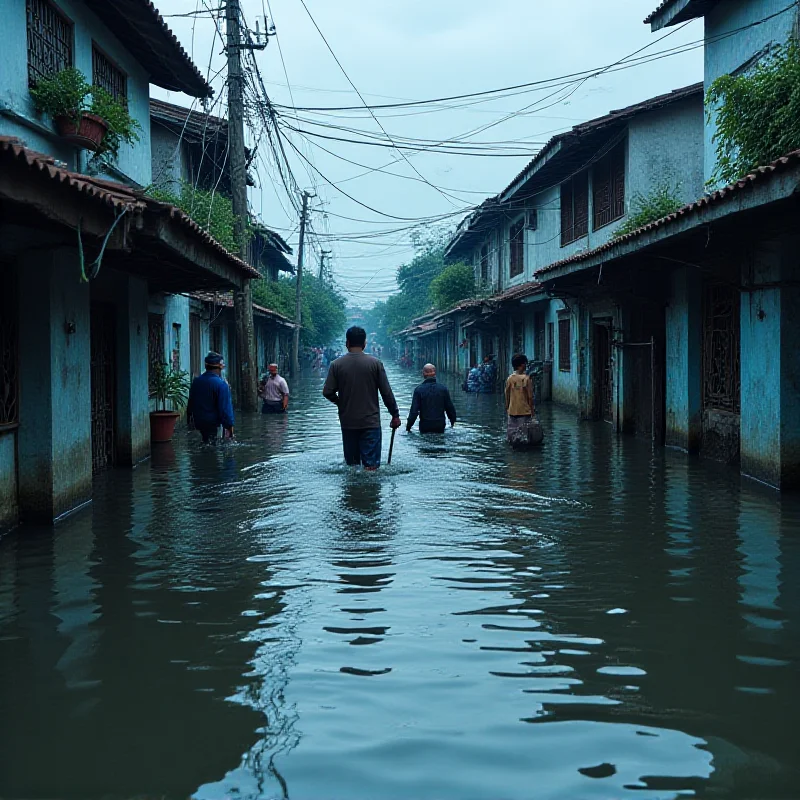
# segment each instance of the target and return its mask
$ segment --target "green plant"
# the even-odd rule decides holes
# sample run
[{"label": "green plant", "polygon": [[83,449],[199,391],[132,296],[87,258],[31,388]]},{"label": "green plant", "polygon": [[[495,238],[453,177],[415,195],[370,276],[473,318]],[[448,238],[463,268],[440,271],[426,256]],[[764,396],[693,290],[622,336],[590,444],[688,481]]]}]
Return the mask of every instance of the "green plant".
[{"label": "green plant", "polygon": [[[180,194],[154,185],[147,189],[147,193],[155,199],[178,207],[228,250],[235,253],[240,249],[235,234],[235,217],[230,199],[218,191],[212,191],[198,188],[187,182],[182,182]],[[249,222],[244,235],[248,241],[253,235],[252,227]]]},{"label": "green plant", "polygon": [[663,184],[652,191],[647,195],[637,193],[632,200],[632,209],[626,221],[615,230],[614,235],[618,237],[626,235],[650,223],[663,218],[673,213],[684,205],[679,196],[679,186],[672,187],[668,184]]},{"label": "green plant", "polygon": [[119,148],[123,142],[132,145],[139,141],[139,134],[142,125],[129,114],[127,107],[117,100],[101,87],[92,87],[92,99],[90,111],[103,119],[109,127],[101,146],[100,155],[107,154],[117,159],[119,153]]},{"label": "green plant", "polygon": [[190,385],[188,373],[184,371],[176,370],[167,363],[155,365],[151,381],[151,396],[155,398],[157,410],[166,411],[168,401],[171,405],[173,410],[183,409],[187,404]]},{"label": "green plant", "polygon": [[752,71],[738,76],[724,75],[713,82],[706,95],[707,115],[710,123],[715,117],[716,129],[713,140],[716,146],[717,163],[709,185],[735,182],[758,166],[767,164],[800,147],[800,46],[795,39],[779,47]]},{"label": "green plant", "polygon": [[97,157],[117,157],[122,141],[132,145],[139,140],[140,124],[129,113],[125,105],[111,96],[106,90],[89,84],[82,72],[75,68],[69,68],[40,79],[30,91],[37,110],[54,118],[67,117],[77,125],[82,114],[89,113],[96,114],[106,122],[108,130],[97,152]]},{"label": "green plant", "polygon": [[446,266],[443,271],[432,280],[430,286],[430,295],[437,309],[445,312],[457,305],[461,301],[473,297],[476,290],[476,286],[473,268],[469,265],[462,262],[458,262]]}]

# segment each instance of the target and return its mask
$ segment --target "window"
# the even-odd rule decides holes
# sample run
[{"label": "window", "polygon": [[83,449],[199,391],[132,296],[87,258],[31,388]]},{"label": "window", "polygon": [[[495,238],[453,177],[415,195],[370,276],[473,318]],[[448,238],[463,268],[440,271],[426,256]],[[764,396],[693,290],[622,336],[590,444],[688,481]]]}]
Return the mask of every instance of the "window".
[{"label": "window", "polygon": [[115,99],[127,105],[127,76],[101,51],[93,44],[93,85],[104,89]]},{"label": "window", "polygon": [[172,339],[171,346],[172,354],[171,358],[172,368],[177,371],[180,371],[181,367],[181,325],[177,323],[173,323],[172,328]]},{"label": "window", "polygon": [[527,217],[526,226],[528,230],[535,231],[538,229],[538,209],[532,209],[527,212]]},{"label": "window", "polygon": [[26,0],[27,22],[28,76],[29,86],[33,86],[38,79],[60,71],[73,65],[73,31],[71,23],[47,0]]},{"label": "window", "polygon": [[3,274],[4,287],[0,295],[0,427],[17,424],[19,417],[19,406],[18,393],[19,373],[17,296],[13,274],[5,270]]},{"label": "window", "polygon": [[513,278],[523,273],[524,269],[524,218],[510,226],[509,234],[510,242],[510,265],[509,276]]},{"label": "window", "polygon": [[489,249],[488,245],[484,245],[481,249],[480,254],[480,277],[481,287],[487,286],[489,282]]},{"label": "window", "polygon": [[559,345],[558,359],[559,371],[567,372],[571,371],[571,327],[569,316],[558,319]]},{"label": "window", "polygon": [[584,172],[561,185],[561,243],[562,247],[578,239],[588,235],[588,172]]},{"label": "window", "polygon": [[547,325],[547,359],[551,362],[553,362],[555,345],[554,339],[555,335],[554,330],[554,323],[550,322]]},{"label": "window", "polygon": [[536,312],[534,316],[534,352],[536,361],[544,361],[545,357],[545,317],[544,312]]},{"label": "window", "polygon": [[153,384],[156,368],[165,363],[164,338],[164,316],[161,314],[151,314],[148,315],[148,352],[149,382],[150,392],[152,395],[153,389]]},{"label": "window", "polygon": [[596,165],[593,171],[593,231],[601,228],[625,216],[625,142],[618,145]]}]

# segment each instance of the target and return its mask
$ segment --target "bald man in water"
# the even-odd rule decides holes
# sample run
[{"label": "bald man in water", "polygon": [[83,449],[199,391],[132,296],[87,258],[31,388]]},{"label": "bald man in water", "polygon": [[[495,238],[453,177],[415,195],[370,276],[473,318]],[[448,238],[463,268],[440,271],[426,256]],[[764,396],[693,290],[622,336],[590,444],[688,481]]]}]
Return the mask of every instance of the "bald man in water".
[{"label": "bald man in water", "polygon": [[423,368],[423,383],[416,387],[406,426],[407,432],[411,429],[419,416],[419,433],[443,433],[446,426],[445,414],[449,420],[452,428],[456,422],[456,411],[448,390],[446,386],[437,383],[436,376],[436,367],[428,362]]}]

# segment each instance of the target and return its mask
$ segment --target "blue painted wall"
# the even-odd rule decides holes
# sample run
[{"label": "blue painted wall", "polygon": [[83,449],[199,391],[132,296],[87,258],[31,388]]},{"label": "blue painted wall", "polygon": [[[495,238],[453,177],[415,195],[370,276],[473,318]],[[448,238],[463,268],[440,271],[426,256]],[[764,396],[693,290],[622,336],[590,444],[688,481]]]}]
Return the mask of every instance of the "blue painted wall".
[{"label": "blue painted wall", "polygon": [[[786,0],[726,0],[712,6],[705,17],[705,85],[707,90],[715,79],[726,74],[733,74],[749,68],[753,62],[767,55],[772,47],[786,42],[792,34],[797,32],[800,10],[795,6],[781,14],[791,3]],[[708,181],[713,174],[716,158],[713,138],[716,128],[712,119],[705,132],[705,177]],[[775,14],[774,18],[762,24],[746,27]],[[721,38],[725,34],[742,28],[746,28],[733,35]]]},{"label": "blue painted wall", "polygon": [[[28,90],[27,73],[26,0],[3,0],[3,43],[0,49],[0,135],[18,136],[31,148],[66,162],[71,170],[85,171],[86,154],[64,143],[56,134],[50,120],[36,113]],[[56,0],[55,4],[74,25],[74,64],[91,82],[92,70],[92,41],[96,43],[128,75],[128,96],[130,113],[142,126],[141,141],[132,147],[123,144],[117,165],[122,175],[110,174],[105,176],[113,180],[129,180],[142,185],[150,184],[151,177],[149,83],[146,66],[138,63],[111,32],[78,0]]]},{"label": "blue painted wall", "polygon": [[18,516],[17,489],[16,460],[16,432],[12,431],[0,432],[0,535],[16,524]]}]

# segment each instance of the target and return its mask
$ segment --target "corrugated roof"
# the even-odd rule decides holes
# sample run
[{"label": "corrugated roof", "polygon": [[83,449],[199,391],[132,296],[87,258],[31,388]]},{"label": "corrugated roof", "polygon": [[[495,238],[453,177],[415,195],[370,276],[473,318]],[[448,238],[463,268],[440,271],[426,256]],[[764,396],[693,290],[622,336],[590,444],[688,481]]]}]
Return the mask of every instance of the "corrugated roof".
[{"label": "corrugated roof", "polygon": [[536,271],[537,276],[546,274],[567,265],[584,261],[609,250],[620,244],[637,239],[647,232],[667,227],[682,219],[698,213],[702,210],[728,201],[751,188],[756,184],[768,181],[775,175],[789,168],[800,166],[800,150],[795,150],[768,165],[760,167],[741,179],[707,195],[667,216],[652,222],[630,233],[612,240],[596,248],[581,252]]},{"label": "corrugated roof", "polygon": [[261,277],[259,272],[225,248],[186,214],[175,206],[157,201],[130,187],[68,170],[57,165],[52,157],[26,148],[14,137],[0,136],[0,158],[24,164],[33,174],[68,188],[92,200],[108,206],[118,212],[125,208],[129,214],[140,215],[149,212],[166,214],[170,221],[188,231],[236,268],[251,278]]},{"label": "corrugated roof", "polygon": [[171,91],[180,91],[195,97],[211,97],[213,90],[150,0],[85,0],[86,4],[95,14],[117,37],[142,66],[148,71],[151,83]]}]

